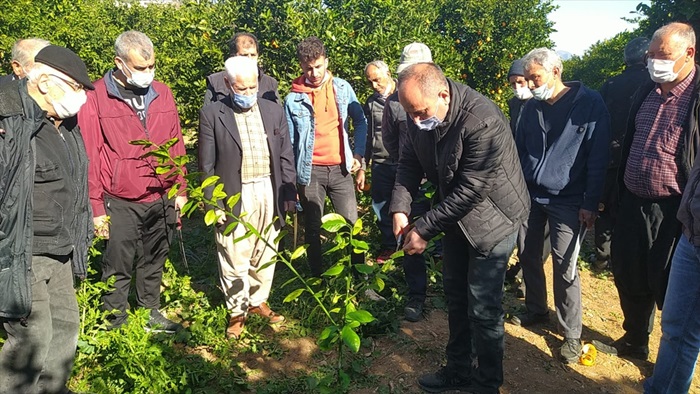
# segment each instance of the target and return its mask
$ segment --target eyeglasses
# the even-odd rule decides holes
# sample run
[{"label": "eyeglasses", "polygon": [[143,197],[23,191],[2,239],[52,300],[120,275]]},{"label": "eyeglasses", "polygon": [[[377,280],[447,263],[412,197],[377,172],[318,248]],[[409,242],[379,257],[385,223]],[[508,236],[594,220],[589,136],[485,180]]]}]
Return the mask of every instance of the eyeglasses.
[{"label": "eyeglasses", "polygon": [[70,87],[72,90],[77,92],[86,88],[81,84],[71,80],[66,79],[58,75],[54,74],[48,74],[49,76],[54,77],[60,80]]}]

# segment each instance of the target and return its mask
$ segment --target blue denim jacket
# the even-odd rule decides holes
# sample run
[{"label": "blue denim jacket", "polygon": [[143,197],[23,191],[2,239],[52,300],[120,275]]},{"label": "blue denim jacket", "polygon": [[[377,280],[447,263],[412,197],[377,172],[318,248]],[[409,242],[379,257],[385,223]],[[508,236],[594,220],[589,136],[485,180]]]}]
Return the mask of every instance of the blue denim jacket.
[{"label": "blue denim jacket", "polygon": [[[310,184],[315,132],[315,120],[313,114],[313,106],[307,93],[292,92],[285,98],[285,111],[296,162],[297,184],[306,185]],[[343,156],[348,173],[351,169],[353,154],[364,157],[367,132],[367,124],[362,107],[358,100],[354,91],[348,82],[335,76],[332,80],[339,112],[344,125],[343,132]],[[352,120],[354,131],[354,151],[351,147],[348,134],[349,126],[348,114]]]}]

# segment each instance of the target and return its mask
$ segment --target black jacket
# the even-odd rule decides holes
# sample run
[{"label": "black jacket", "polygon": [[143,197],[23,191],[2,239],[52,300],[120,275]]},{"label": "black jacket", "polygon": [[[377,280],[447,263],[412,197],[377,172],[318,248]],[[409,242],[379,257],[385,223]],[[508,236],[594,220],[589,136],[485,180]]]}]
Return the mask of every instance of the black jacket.
[{"label": "black jacket", "polygon": [[429,132],[419,130],[413,122],[407,122],[408,128],[406,142],[402,145],[397,175],[390,208],[391,212],[410,212],[411,196],[418,188],[424,173],[430,181],[438,187],[438,204],[415,222],[416,231],[425,239],[429,239],[444,231],[454,231],[459,228],[475,249],[486,256],[501,241],[515,232],[528,217],[530,202],[513,138],[504,115],[495,104],[468,86],[448,80],[451,99],[446,117],[436,130]]},{"label": "black jacket", "polygon": [[[227,87],[224,78],[227,72],[221,71],[210,75],[206,79],[206,90],[204,98],[204,106],[214,102],[220,101],[224,98],[230,95],[230,91]],[[278,81],[259,70],[258,83],[258,97],[281,104],[278,89]]]},{"label": "black jacket", "polygon": [[382,133],[382,122],[385,106],[388,100],[374,92],[367,100],[363,108],[368,124],[368,129],[366,146],[365,151],[365,163],[372,163],[395,164],[398,161],[391,157],[384,145]]},{"label": "black jacket", "polygon": [[[689,180],[691,171],[693,169],[697,153],[700,148],[700,131],[698,125],[698,118],[700,120],[698,99],[700,101],[700,66],[695,65],[695,78],[692,96],[691,109],[681,134],[676,153],[676,163],[678,170],[682,175],[681,179]],[[651,91],[655,88],[657,84],[650,80],[641,86],[637,91],[633,97],[629,115],[627,122],[627,131],[622,144],[620,164],[617,175],[619,195],[622,195],[627,189],[624,183],[624,175],[634,135],[636,131],[635,120],[637,114],[643,102]],[[686,184],[678,184],[684,192]]]},{"label": "black jacket", "polygon": [[72,152],[75,165],[72,179],[59,179],[61,175],[43,181],[65,181],[75,185],[77,191],[72,221],[58,218],[64,214],[58,209],[42,209],[47,206],[41,201],[34,201],[33,196],[35,180],[39,181],[42,175],[36,163],[44,158],[38,158],[34,140],[38,132],[54,132],[42,127],[46,114],[27,93],[26,78],[0,86],[0,155],[0,317],[17,318],[29,315],[31,308],[31,292],[30,273],[34,242],[37,237],[47,241],[51,234],[46,234],[47,228],[34,228],[34,218],[39,214],[53,224],[51,228],[55,237],[70,236],[73,244],[73,270],[76,275],[85,276],[88,249],[92,238],[92,214],[89,207],[87,191],[87,159],[81,135],[74,119],[65,120],[65,138],[73,138]]},{"label": "black jacket", "polygon": [[640,86],[648,84],[651,80],[646,65],[637,65],[627,66],[622,73],[607,80],[601,88],[600,93],[608,109],[610,115],[611,127],[610,158],[609,170],[616,170],[619,165],[620,157],[621,145],[627,130],[628,118],[633,97],[635,93]]},{"label": "black jacket", "polygon": [[398,91],[396,91],[388,97],[385,104],[382,119],[382,139],[384,147],[394,162],[399,162],[400,146],[403,146],[406,138],[407,122],[406,114],[398,99]]},{"label": "black jacket", "polygon": [[[223,100],[204,107],[200,111],[199,142],[199,166],[203,180],[212,175],[220,176],[220,182],[224,184],[224,192],[230,197],[241,192],[241,168],[243,152],[234,114],[233,104],[229,96]],[[287,123],[281,105],[265,100],[257,100],[267,138],[270,159],[272,182],[278,220],[280,225],[284,225],[284,201],[296,201],[296,174],[294,156],[290,141]],[[240,215],[241,203],[234,205],[233,215]],[[205,188],[205,196],[211,200],[213,187]],[[226,201],[219,201],[219,208],[224,209]]]},{"label": "black jacket", "polygon": [[513,97],[507,101],[507,106],[508,104],[510,123],[511,132],[515,135],[517,123],[519,117],[522,109],[525,104],[529,99],[525,100],[521,100],[516,97]]}]

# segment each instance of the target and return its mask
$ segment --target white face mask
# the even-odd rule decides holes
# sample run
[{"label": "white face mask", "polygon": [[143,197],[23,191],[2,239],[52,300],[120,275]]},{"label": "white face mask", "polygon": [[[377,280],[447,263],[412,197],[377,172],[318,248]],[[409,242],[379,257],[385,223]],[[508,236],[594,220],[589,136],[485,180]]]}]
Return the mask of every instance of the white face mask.
[{"label": "white face mask", "polygon": [[529,99],[533,97],[533,95],[531,91],[528,87],[524,86],[519,86],[518,88],[514,89],[513,90],[515,97],[519,99],[520,100],[525,100]]},{"label": "white face mask", "polygon": [[431,131],[435,129],[441,122],[437,117],[437,113],[438,103],[436,103],[436,108],[435,110],[436,114],[426,119],[415,121],[414,122],[418,128],[423,131]]},{"label": "white face mask", "polygon": [[59,100],[54,100],[53,97],[51,103],[55,113],[58,118],[63,119],[69,118],[77,114],[82,106],[86,103],[87,97],[85,90],[74,91],[73,89],[64,87],[65,83],[62,81],[56,84],[64,93],[63,97]]},{"label": "white face mask", "polygon": [[657,83],[668,83],[676,80],[680,71],[685,67],[685,65],[677,72],[672,71],[676,62],[687,54],[684,53],[674,60],[650,59],[647,60],[647,65],[648,71],[652,80]]},{"label": "white face mask", "polygon": [[532,96],[537,100],[541,101],[545,101],[551,98],[553,94],[554,90],[554,85],[550,89],[548,86],[548,82],[534,89],[531,89]]},{"label": "white face mask", "polygon": [[141,88],[145,88],[149,87],[152,83],[154,79],[155,69],[148,71],[133,71],[127,66],[125,61],[120,58],[121,61],[124,68],[130,72],[131,76],[127,76],[127,83],[133,86]]}]

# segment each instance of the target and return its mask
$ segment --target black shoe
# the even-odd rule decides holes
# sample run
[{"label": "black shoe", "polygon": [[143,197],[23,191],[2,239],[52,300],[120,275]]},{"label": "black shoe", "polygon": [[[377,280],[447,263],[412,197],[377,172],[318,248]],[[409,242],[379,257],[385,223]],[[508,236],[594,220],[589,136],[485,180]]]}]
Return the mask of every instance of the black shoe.
[{"label": "black shoe", "polygon": [[150,313],[150,317],[148,323],[147,321],[146,330],[152,332],[161,332],[169,334],[174,334],[174,333],[183,329],[183,326],[170,320],[165,317],[156,309],[152,309]]},{"label": "black shoe", "polygon": [[549,313],[539,314],[528,312],[522,314],[518,315],[512,317],[510,321],[513,325],[525,327],[541,324],[549,322]]},{"label": "black shoe", "polygon": [[567,363],[573,363],[578,361],[581,355],[582,351],[582,345],[580,339],[576,338],[567,338],[564,342],[560,349],[560,354],[563,360]]},{"label": "black shoe", "polygon": [[423,315],[423,309],[424,303],[421,301],[413,299],[408,302],[404,309],[404,316],[405,320],[412,322],[416,322],[422,319]]},{"label": "black shoe", "polygon": [[467,390],[470,384],[470,379],[461,377],[453,370],[446,367],[442,367],[435,373],[424,375],[419,378],[418,381],[419,386],[425,391],[433,393],[437,393],[454,390]]},{"label": "black shoe", "polygon": [[649,349],[647,345],[633,345],[626,341],[627,340],[623,337],[608,345],[596,340],[591,341],[597,350],[603,353],[620,357],[628,357],[646,361],[648,359]]}]

